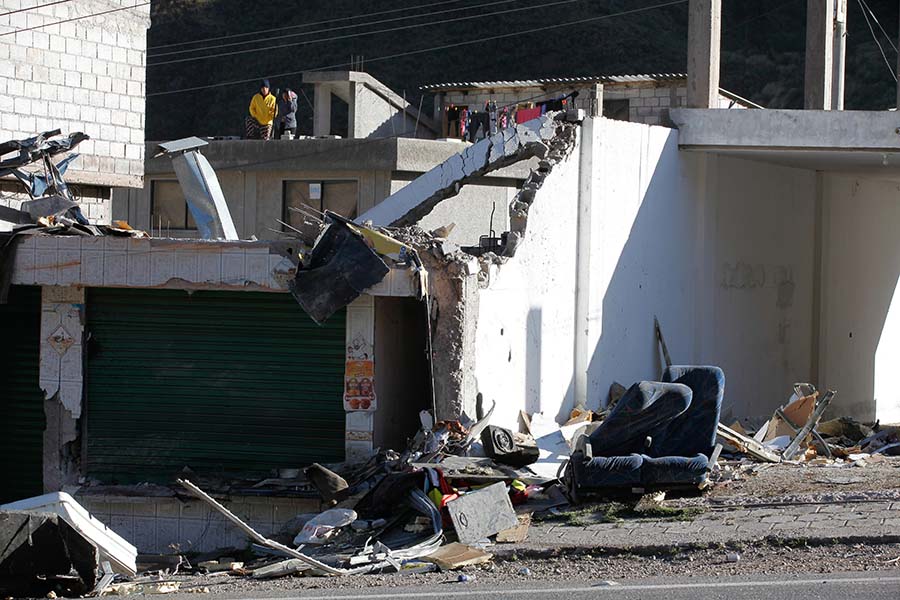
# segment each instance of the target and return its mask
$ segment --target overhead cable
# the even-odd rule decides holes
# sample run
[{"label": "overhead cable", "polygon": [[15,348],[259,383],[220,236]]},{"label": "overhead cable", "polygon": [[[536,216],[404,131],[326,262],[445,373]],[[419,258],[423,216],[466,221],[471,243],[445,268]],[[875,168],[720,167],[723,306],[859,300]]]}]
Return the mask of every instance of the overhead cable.
[{"label": "overhead cable", "polygon": [[[673,0],[668,2],[630,10],[543,26],[534,28],[446,44],[415,50],[366,59],[367,63],[387,61],[408,56],[424,54],[430,52],[466,46],[495,40],[508,38],[577,25],[605,20],[628,15],[636,14],[687,3],[689,0]],[[233,85],[255,82],[262,78],[272,79],[280,77],[286,77],[300,74],[306,71],[316,71],[329,70],[350,66],[351,63],[345,62],[308,69],[263,75],[242,79],[151,93],[146,94],[150,97],[159,96]]]},{"label": "overhead cable", "polygon": [[[270,52],[274,50],[291,47],[303,46],[364,36],[380,34],[463,21],[519,12],[523,11],[581,2],[586,0],[558,0],[548,3],[500,10],[486,13],[479,13],[424,23],[418,23],[377,30],[366,31],[285,44],[260,46],[242,50],[160,61],[149,63],[150,66],[157,66],[251,53],[260,52]],[[493,1],[485,4],[473,6],[473,8],[497,4]],[[408,16],[393,20],[403,20],[413,18]],[[228,45],[246,45],[246,42]],[[187,52],[185,51],[178,51],[169,54]],[[301,34],[295,34],[287,37],[293,37]],[[354,25],[350,27],[358,27],[361,25]]]},{"label": "overhead cable", "polygon": [[[440,2],[412,7],[363,14],[316,22],[265,30],[259,30],[204,39],[150,47],[149,50],[179,45],[191,44],[250,36],[308,27],[318,24],[324,24],[355,19],[361,19],[382,14],[393,13],[401,10],[409,14],[397,17],[368,22],[363,22],[311,31],[294,33],[278,36],[269,36],[264,38],[266,42],[279,39],[299,36],[310,35],[343,29],[367,26],[400,20],[404,20],[488,6],[513,3],[520,0],[495,0],[484,4],[472,5],[438,11],[415,14],[413,11],[418,8],[426,8],[431,6],[447,4],[449,2]],[[162,56],[241,45],[257,42],[258,38],[225,44],[220,44],[190,48],[168,52],[161,52],[153,53],[151,57]],[[463,0],[450,0],[450,3],[457,3]]]}]

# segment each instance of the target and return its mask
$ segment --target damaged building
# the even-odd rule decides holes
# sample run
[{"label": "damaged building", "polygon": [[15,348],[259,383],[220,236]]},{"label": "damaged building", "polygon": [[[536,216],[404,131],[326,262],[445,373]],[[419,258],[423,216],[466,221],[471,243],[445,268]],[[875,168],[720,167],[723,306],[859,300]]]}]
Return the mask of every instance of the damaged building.
[{"label": "damaged building", "polygon": [[[491,423],[517,430],[521,412],[565,421],[575,407],[604,408],[611,385],[657,378],[665,363],[657,351],[654,317],[662,325],[675,363],[720,365],[729,379],[722,412],[734,418],[771,414],[797,380],[841,390],[831,410],[861,419],[900,420],[900,401],[889,378],[900,335],[893,302],[900,252],[891,225],[900,166],[900,144],[894,112],[834,112],[820,93],[801,111],[759,109],[718,89],[718,46],[692,44],[692,60],[716,68],[672,82],[664,93],[684,100],[646,116],[675,127],[605,118],[606,93],[658,99],[656,80],[626,89],[610,78],[582,83],[563,80],[542,92],[555,101],[582,87],[579,102],[552,107],[525,122],[491,122],[474,141],[447,140],[443,113],[453,91],[444,85],[434,118],[428,119],[368,75],[350,72],[314,74],[316,138],[272,141],[204,140],[201,152],[216,173],[236,239],[202,239],[170,157],[146,158],[143,188],[114,191],[110,217],[151,235],[93,236],[33,235],[17,243],[8,304],[0,308],[3,328],[14,342],[4,366],[17,376],[6,402],[23,406],[16,444],[30,453],[23,460],[15,495],[69,489],[91,512],[146,552],[244,545],[247,537],[226,527],[206,506],[171,489],[176,476],[211,481],[233,511],[265,535],[298,513],[318,510],[319,498],[295,475],[305,464],[366,460],[378,447],[400,447],[420,428],[419,411],[435,408],[435,419],[453,419],[495,406]],[[418,253],[420,267],[386,259],[383,277],[319,324],[301,309],[290,292],[309,249],[303,234],[309,211],[335,213],[345,227],[382,233]],[[350,105],[347,139],[334,139],[330,103],[334,95]],[[520,104],[533,85],[525,81],[520,96],[506,98],[492,84],[487,102]],[[822,66],[808,81],[832,82],[832,72]]]}]

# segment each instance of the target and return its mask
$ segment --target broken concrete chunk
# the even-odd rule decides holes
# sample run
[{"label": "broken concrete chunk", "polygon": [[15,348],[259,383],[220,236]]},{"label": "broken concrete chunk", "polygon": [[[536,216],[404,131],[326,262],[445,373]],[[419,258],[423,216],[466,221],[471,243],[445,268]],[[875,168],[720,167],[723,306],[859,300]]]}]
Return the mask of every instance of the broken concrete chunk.
[{"label": "broken concrete chunk", "polygon": [[506,485],[502,483],[496,483],[489,486],[469,493],[447,503],[447,507],[458,537],[461,543],[471,544],[497,533],[502,530],[514,527],[519,523],[508,495]]}]

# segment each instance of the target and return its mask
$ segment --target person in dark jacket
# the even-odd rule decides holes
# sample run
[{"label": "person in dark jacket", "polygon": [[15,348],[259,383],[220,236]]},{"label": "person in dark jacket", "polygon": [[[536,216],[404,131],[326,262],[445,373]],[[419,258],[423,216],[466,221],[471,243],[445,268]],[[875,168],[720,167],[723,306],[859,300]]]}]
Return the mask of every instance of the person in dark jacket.
[{"label": "person in dark jacket", "polygon": [[297,95],[291,90],[286,88],[281,94],[278,100],[278,138],[280,139],[285,133],[289,133],[289,139],[296,137],[297,121],[296,115],[297,107]]}]

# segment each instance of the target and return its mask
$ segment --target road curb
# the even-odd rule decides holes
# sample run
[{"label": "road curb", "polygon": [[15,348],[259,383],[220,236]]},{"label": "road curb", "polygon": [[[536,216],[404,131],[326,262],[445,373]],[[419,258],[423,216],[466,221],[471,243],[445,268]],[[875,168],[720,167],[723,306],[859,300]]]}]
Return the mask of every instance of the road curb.
[{"label": "road curb", "polygon": [[828,536],[806,536],[798,537],[770,536],[740,540],[700,542],[687,542],[675,545],[671,544],[639,545],[624,547],[613,547],[577,545],[561,545],[553,547],[539,547],[524,545],[494,546],[489,550],[500,560],[530,559],[542,559],[583,553],[587,551],[608,556],[626,555],[655,556],[675,555],[686,552],[706,550],[712,548],[735,549],[739,550],[751,545],[790,546],[827,546],[839,544],[864,544],[875,545],[900,543],[900,535],[892,534],[878,535]]}]

